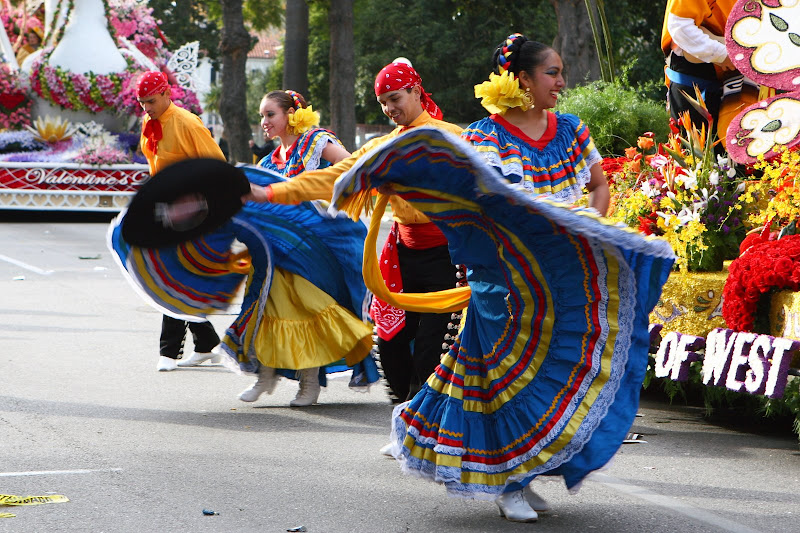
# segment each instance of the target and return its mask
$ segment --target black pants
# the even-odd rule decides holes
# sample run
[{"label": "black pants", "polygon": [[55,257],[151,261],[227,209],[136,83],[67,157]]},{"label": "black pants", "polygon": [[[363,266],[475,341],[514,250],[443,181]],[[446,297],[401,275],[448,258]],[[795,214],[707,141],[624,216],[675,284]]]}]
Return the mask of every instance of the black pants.
[{"label": "black pants", "polygon": [[[677,72],[717,83],[718,87],[706,90],[704,99],[706,106],[716,125],[718,120],[720,106],[723,94],[722,84],[718,82],[716,72],[713,64],[703,63],[691,63],[683,57],[672,54],[669,59],[669,67]],[[683,95],[681,91],[685,91],[691,98],[696,98],[694,86],[681,84],[671,81],[668,92],[668,104],[671,118],[675,119],[680,125],[680,114],[688,110],[692,122],[699,130],[704,123],[708,132],[708,122]]]},{"label": "black pants", "polygon": [[195,352],[207,353],[220,343],[220,339],[214,329],[213,325],[209,321],[199,322],[188,322],[164,315],[162,319],[162,326],[160,340],[160,355],[174,359],[178,359],[182,354],[187,325],[193,336],[194,348]]},{"label": "black pants", "polygon": [[[378,340],[378,346],[383,372],[394,394],[402,401],[412,398],[416,394],[439,363],[443,352],[442,346],[451,318],[451,313],[419,313],[406,311],[405,326],[390,341]],[[454,288],[456,284],[456,268],[452,265],[447,246],[442,246],[421,250],[410,249],[398,243],[399,262],[404,292],[428,292]]]}]

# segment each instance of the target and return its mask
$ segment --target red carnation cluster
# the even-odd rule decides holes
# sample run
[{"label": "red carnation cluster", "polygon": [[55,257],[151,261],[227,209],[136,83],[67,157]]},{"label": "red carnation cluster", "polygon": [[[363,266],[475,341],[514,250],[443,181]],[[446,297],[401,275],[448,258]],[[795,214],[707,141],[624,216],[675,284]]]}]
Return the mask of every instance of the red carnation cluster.
[{"label": "red carnation cluster", "polygon": [[625,157],[620,157],[612,158],[608,157],[603,159],[601,164],[610,186],[613,184],[617,175],[625,171],[624,165],[631,160]]},{"label": "red carnation cluster", "polygon": [[800,235],[789,235],[775,241],[762,242],[754,245],[730,264],[729,273],[724,289],[722,313],[728,328],[738,331],[752,331],[757,304],[763,295],[774,289],[796,291],[800,288]]}]

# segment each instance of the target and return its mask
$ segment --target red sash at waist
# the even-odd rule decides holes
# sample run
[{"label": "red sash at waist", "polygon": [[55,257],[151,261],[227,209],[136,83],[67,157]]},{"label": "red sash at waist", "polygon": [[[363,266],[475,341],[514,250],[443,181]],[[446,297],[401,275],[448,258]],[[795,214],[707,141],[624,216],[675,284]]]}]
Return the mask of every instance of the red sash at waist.
[{"label": "red sash at waist", "polygon": [[427,249],[439,246],[447,245],[447,239],[438,227],[432,222],[427,223],[413,224],[399,224],[399,242],[408,248],[415,249]]}]

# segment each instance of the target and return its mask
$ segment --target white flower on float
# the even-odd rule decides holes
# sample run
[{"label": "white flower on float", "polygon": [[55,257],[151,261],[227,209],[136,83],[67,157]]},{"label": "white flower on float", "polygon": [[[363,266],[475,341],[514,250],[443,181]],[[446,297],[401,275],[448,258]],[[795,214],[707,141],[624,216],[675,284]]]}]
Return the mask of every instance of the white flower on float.
[{"label": "white flower on float", "polygon": [[657,211],[656,214],[664,220],[664,223],[666,227],[670,227],[671,226],[671,222],[675,219],[674,215],[660,211]]},{"label": "white flower on float", "polygon": [[685,169],[685,175],[679,176],[683,186],[689,190],[694,190],[698,187],[697,176],[697,171],[693,169]]},{"label": "white flower on float", "polygon": [[729,168],[727,172],[727,177],[732,178],[734,178],[736,174],[736,170],[733,168]]},{"label": "white flower on float", "polygon": [[709,174],[709,180],[710,184],[715,186],[718,185],[719,181],[719,173],[715,170]]},{"label": "white flower on float", "polygon": [[34,136],[38,140],[44,142],[53,143],[68,139],[78,130],[69,121],[60,117],[53,117],[49,115],[45,117],[38,117],[32,122],[35,127],[25,126]]},{"label": "white flower on float", "polygon": [[691,209],[685,206],[678,212],[676,216],[682,225],[686,225],[690,222],[700,220],[700,208],[699,204],[693,204]]},{"label": "white flower on float", "polygon": [[651,186],[649,180],[644,180],[641,185],[641,189],[642,193],[649,198],[651,198],[659,194],[659,190]]}]

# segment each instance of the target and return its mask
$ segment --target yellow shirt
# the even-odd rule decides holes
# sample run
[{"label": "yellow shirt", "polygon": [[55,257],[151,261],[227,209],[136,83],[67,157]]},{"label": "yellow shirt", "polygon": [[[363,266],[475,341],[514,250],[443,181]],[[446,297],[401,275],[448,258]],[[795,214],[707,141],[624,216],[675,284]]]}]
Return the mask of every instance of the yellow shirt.
[{"label": "yellow shirt", "polygon": [[[305,201],[328,199],[332,196],[334,184],[338,177],[354,166],[360,157],[376,147],[399,135],[408,129],[425,125],[436,127],[460,136],[462,130],[459,126],[432,118],[425,110],[407,127],[398,126],[391,133],[369,141],[362,147],[351,154],[351,156],[327,168],[304,172],[288,181],[271,185],[273,195],[272,202],[286,204],[293,204]],[[394,220],[402,224],[426,223],[431,221],[424,214],[415,209],[407,202],[396,196],[392,196],[391,200]]]},{"label": "yellow shirt", "polygon": [[[192,158],[210,158],[222,160],[226,160],[220,148],[211,135],[210,131],[203,124],[202,119],[189,111],[171,103],[158,119],[162,127],[162,139],[158,142],[156,155],[146,148],[146,139],[143,134],[140,139],[140,145],[149,165],[151,176],[170,165],[182,160]],[[151,119],[146,114],[143,123],[143,128]]]}]

